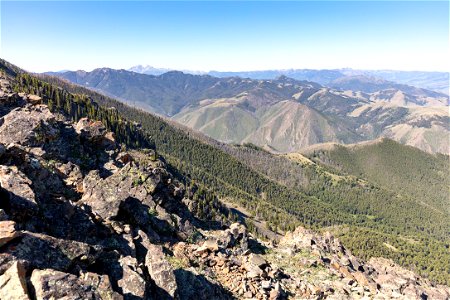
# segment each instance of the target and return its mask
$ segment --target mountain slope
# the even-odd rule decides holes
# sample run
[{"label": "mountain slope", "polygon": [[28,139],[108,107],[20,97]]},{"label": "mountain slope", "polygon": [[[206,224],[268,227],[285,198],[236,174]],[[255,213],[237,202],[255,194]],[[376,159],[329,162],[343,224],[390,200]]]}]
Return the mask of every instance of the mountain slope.
[{"label": "mountain slope", "polygon": [[[192,182],[180,183],[177,169],[171,168],[151,149],[139,148],[126,150],[104,126],[102,122],[81,118],[75,123],[58,109],[54,113],[42,102],[57,101],[59,96],[44,98],[34,94],[13,92],[9,77],[0,76],[0,106],[2,114],[0,129],[0,194],[2,198],[0,205],[0,295],[1,299],[116,299],[120,300],[153,299],[295,299],[299,297],[306,299],[326,298],[351,299],[362,297],[375,298],[389,298],[394,296],[445,299],[450,296],[450,287],[436,285],[387,259],[375,258],[365,261],[355,256],[329,232],[322,234],[299,227],[283,236],[265,229],[278,239],[276,244],[262,240],[248,230],[257,227],[251,218],[240,211],[228,208],[210,191]],[[82,96],[63,92],[74,100],[73,107],[81,108]],[[129,134],[118,130],[116,137],[124,141]],[[110,125],[116,123],[109,116],[104,121]],[[26,90],[36,89],[36,79]],[[238,217],[242,223],[231,223]],[[135,127],[135,137],[141,128]],[[122,116],[120,122],[129,122]]]},{"label": "mountain slope", "polygon": [[328,141],[347,142],[355,141],[359,138],[344,127],[331,121],[313,109],[294,101],[287,100],[278,102],[270,106],[264,106],[254,111],[247,109],[247,96],[241,97],[216,100],[204,100],[197,106],[181,112],[173,117],[174,120],[193,129],[198,130],[220,141],[231,143],[251,143],[262,146],[266,146],[280,152],[291,152],[312,144]]},{"label": "mountain slope", "polygon": [[337,124],[334,124],[316,111],[304,105],[291,101],[282,101],[259,113],[260,115],[260,126],[256,131],[243,140],[243,142],[250,142],[259,145],[267,145],[281,152],[290,152],[305,146],[326,141],[341,141],[348,142],[352,140],[352,135],[346,129],[341,127]]},{"label": "mountain slope", "polygon": [[[374,232],[362,239],[346,234],[346,243],[352,246],[351,250],[364,249],[365,255],[372,256],[381,254],[432,278],[441,282],[447,282],[448,278],[445,267],[449,258],[445,250],[449,229],[448,219],[426,207],[410,201],[400,201],[395,194],[373,185],[361,185],[351,179],[336,181],[330,176],[315,168],[300,172],[302,166],[288,163],[289,167],[278,163],[278,158],[266,152],[261,156],[253,156],[255,150],[251,150],[246,158],[239,154],[232,154],[228,151],[197,140],[184,130],[177,129],[162,119],[91,91],[51,77],[37,78],[16,70],[18,75],[14,86],[14,90],[39,93],[45,102],[52,105],[52,110],[61,110],[76,120],[84,115],[101,121],[130,147],[137,147],[144,142],[155,146],[159,153],[163,154],[168,163],[168,167],[181,182],[194,180],[214,192],[220,198],[226,199],[244,207],[257,220],[265,220],[269,226],[279,231],[292,229],[301,224],[317,228],[328,226],[352,226],[350,233],[368,231]],[[304,174],[303,185],[296,184],[295,177],[285,176],[286,185],[276,174],[287,171],[293,174]],[[382,244],[387,238],[400,251],[391,251]],[[415,238],[416,243],[411,244],[402,238]],[[11,72],[7,64],[2,62],[7,72]],[[254,165],[251,159],[255,159],[260,162]],[[143,129],[131,131],[132,127]],[[135,131],[143,134],[132,135]],[[265,159],[263,163],[257,158]],[[270,173],[274,169],[278,173]]]},{"label": "mountain slope", "polygon": [[411,105],[429,106],[448,105],[448,96],[444,94],[424,89],[418,88],[381,79],[360,75],[358,76],[348,76],[337,79],[330,83],[329,84],[330,87],[342,90],[350,90],[356,92],[360,91],[366,93],[371,94],[371,100],[375,101],[380,100],[389,102],[393,102],[397,104],[406,106]]},{"label": "mountain slope", "polygon": [[394,191],[398,191],[402,194],[409,195],[419,202],[425,203],[437,211],[443,212],[450,217],[450,209],[448,197],[448,188],[450,181],[448,177],[449,157],[442,155],[431,155],[412,147],[404,146],[389,139],[380,139],[375,141],[351,145],[316,145],[301,151],[313,160],[337,169],[345,173],[366,179]]},{"label": "mountain slope", "polygon": [[[447,96],[434,92],[362,76],[337,79],[346,88],[362,89],[367,91],[335,90],[311,82],[299,81],[283,76],[273,80],[259,80],[243,79],[238,77],[218,78],[206,75],[192,75],[179,72],[170,72],[157,76],[144,75],[122,70],[98,69],[91,72],[66,72],[58,76],[118,98],[134,106],[166,116],[221,141],[237,143],[250,141],[257,145],[271,148],[283,152],[295,151],[312,143],[323,142],[336,142],[351,143],[386,136],[430,152],[448,153],[448,148],[441,138],[450,132],[444,125],[446,117],[436,110],[437,115],[433,116],[423,110],[428,120],[424,122],[413,121],[423,107],[437,105],[444,107],[448,100]],[[305,104],[302,110],[293,103],[288,103],[293,107],[293,111],[284,108],[282,116],[275,112],[284,100]],[[308,113],[308,120],[302,119],[302,111],[316,111]],[[270,120],[271,111],[277,116],[278,121]],[[293,118],[295,111],[300,112],[297,119]],[[282,132],[277,131],[278,126],[285,126]],[[429,127],[430,121],[436,124]],[[408,109],[416,106],[417,110]]]},{"label": "mountain slope", "polygon": [[342,73],[349,76],[358,75],[374,76],[386,80],[394,82],[408,85],[430,90],[448,95],[449,95],[449,72],[434,72],[412,71],[405,71],[383,70],[357,70],[347,69],[345,70],[341,70]]},{"label": "mountain slope", "polygon": [[[306,80],[320,83],[321,84],[327,86],[334,81],[347,76],[369,76],[388,81],[411,86],[449,95],[449,72],[443,72],[407,71],[383,70],[363,70],[347,69],[325,70],[297,69],[289,69],[287,70],[271,70],[239,72],[228,72],[212,71],[205,73],[215,77],[238,77],[256,79],[275,79],[280,76],[287,76],[299,80]],[[136,66],[128,70],[135,72],[153,75],[159,75],[162,70],[171,71],[167,69],[157,69],[147,66]],[[184,72],[191,74],[199,74],[199,72],[189,71]]]},{"label": "mountain slope", "polygon": [[211,103],[207,100],[205,100],[200,103],[200,107],[193,110],[188,109],[174,116],[173,119],[189,127],[202,132],[220,141],[238,143],[240,142],[258,128],[259,122],[257,118],[250,112],[239,107],[235,98],[230,99],[216,100]]}]

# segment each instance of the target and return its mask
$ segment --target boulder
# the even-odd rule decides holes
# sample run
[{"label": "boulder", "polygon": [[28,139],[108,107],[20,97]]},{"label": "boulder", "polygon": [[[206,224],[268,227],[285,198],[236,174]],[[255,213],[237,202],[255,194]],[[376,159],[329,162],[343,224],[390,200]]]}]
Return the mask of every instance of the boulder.
[{"label": "boulder", "polygon": [[75,128],[76,132],[83,138],[90,140],[94,140],[103,138],[107,131],[102,122],[98,121],[94,121],[87,118],[82,118],[76,123]]},{"label": "boulder", "polygon": [[50,269],[39,270],[35,269],[32,273],[30,282],[33,285],[35,292],[36,299],[103,299],[94,286],[86,284],[75,275],[62,272]]},{"label": "boulder", "polygon": [[31,188],[32,181],[28,178],[14,166],[4,166],[0,165],[0,195],[9,198],[4,200],[8,201],[7,206],[11,212],[9,213],[15,218],[21,219],[23,217],[27,217],[35,215],[38,211],[38,205],[35,198],[35,194]]},{"label": "boulder", "polygon": [[26,271],[23,265],[19,262],[15,261],[4,274],[0,276],[0,299],[5,300],[25,300],[30,299],[27,292],[27,288],[25,275]]},{"label": "boulder", "polygon": [[232,223],[228,229],[220,233],[217,240],[221,248],[230,248],[238,246],[244,251],[248,249],[248,237],[247,230],[243,224],[237,223]]},{"label": "boulder", "polygon": [[4,256],[4,263],[19,259],[27,261],[31,267],[42,269],[50,268],[65,271],[69,270],[74,263],[74,261],[83,261],[84,264],[92,264],[95,259],[90,253],[92,248],[87,244],[79,242],[54,238],[44,234],[34,233],[24,231],[22,237],[17,241],[13,241],[6,245],[2,250]]},{"label": "boulder", "polygon": [[102,122],[98,121],[90,120],[87,118],[81,118],[75,126],[75,130],[80,136],[82,140],[86,140],[90,142],[100,146],[104,149],[112,149],[116,148],[116,145],[113,133],[107,131],[105,127]]},{"label": "boulder", "polygon": [[145,264],[148,269],[149,273],[151,277],[154,281],[157,286],[166,292],[171,298],[176,297],[177,293],[177,284],[172,265],[168,262],[164,254],[163,250],[161,246],[148,243],[145,243],[144,247],[148,250],[145,259]]},{"label": "boulder", "polygon": [[[84,204],[88,205],[93,213],[99,216],[104,220],[111,220],[117,217],[121,208],[125,208],[131,215],[139,225],[148,222],[150,217],[148,214],[149,208],[155,206],[151,194],[156,190],[157,183],[148,170],[129,164],[128,164],[117,172],[103,180],[97,171],[90,172],[83,180],[83,190],[85,191],[79,204]],[[126,199],[129,205],[123,205]],[[145,216],[141,215],[146,212]]]},{"label": "boulder", "polygon": [[376,283],[375,283],[363,273],[358,271],[353,273],[352,274],[354,278],[355,278],[359,285],[360,285],[370,290],[371,292],[376,293],[377,287]]},{"label": "boulder", "polygon": [[203,244],[195,251],[197,254],[201,254],[208,251],[211,252],[217,252],[219,248],[218,245],[217,240],[213,239],[206,239]]},{"label": "boulder", "polygon": [[138,266],[136,258],[129,256],[119,258],[119,262],[122,269],[121,279],[117,281],[118,286],[122,289],[122,294],[127,298],[131,298],[136,297],[145,299],[146,295],[146,283],[142,275],[142,272]]},{"label": "boulder", "polygon": [[0,247],[1,247],[20,235],[21,234],[15,230],[16,223],[13,221],[0,221]]},{"label": "boulder", "polygon": [[42,103],[42,98],[40,96],[36,95],[35,95],[30,94],[26,96],[27,102],[33,105],[43,104]]},{"label": "boulder", "polygon": [[256,278],[264,275],[264,271],[260,268],[252,263],[246,262],[245,264],[244,262],[244,267],[247,272],[247,277],[250,278]]},{"label": "boulder", "polygon": [[109,277],[106,275],[100,275],[95,273],[88,272],[81,274],[80,279],[84,285],[91,286],[96,290],[102,299],[115,300],[122,300],[123,296],[114,291],[111,284]]},{"label": "boulder", "polygon": [[56,138],[59,132],[57,128],[54,126],[56,121],[55,117],[45,105],[36,105],[34,106],[27,106],[14,109],[2,118],[0,122],[0,143],[7,145],[14,143],[26,146],[38,146]]},{"label": "boulder", "polygon": [[266,260],[259,255],[257,254],[252,253],[249,255],[248,262],[251,264],[256,266],[260,268],[261,268],[268,264],[267,263]]}]

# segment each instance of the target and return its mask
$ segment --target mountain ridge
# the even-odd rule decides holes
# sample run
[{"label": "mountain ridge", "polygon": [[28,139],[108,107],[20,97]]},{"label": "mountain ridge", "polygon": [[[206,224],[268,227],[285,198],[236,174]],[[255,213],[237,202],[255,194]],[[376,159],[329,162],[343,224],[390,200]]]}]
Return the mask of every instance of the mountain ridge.
[{"label": "mountain ridge", "polygon": [[[98,69],[90,73],[68,73],[58,75],[61,77],[120,99],[127,103],[171,118],[201,131],[219,140],[234,143],[240,143],[250,141],[256,145],[277,149],[282,152],[296,151],[307,145],[299,139],[292,138],[297,135],[309,135],[316,136],[309,143],[334,141],[348,143],[376,138],[380,136],[387,136],[430,152],[448,152],[446,145],[438,142],[448,130],[445,125],[445,121],[426,115],[426,123],[412,120],[410,115],[416,115],[411,107],[444,106],[448,105],[448,97],[442,94],[379,80],[371,83],[366,91],[344,91],[327,88],[312,82],[296,80],[282,75],[273,80],[255,80],[236,77],[216,78],[209,75],[194,75],[176,71],[172,71],[158,76],[137,74],[123,70]],[[277,103],[286,100],[306,105],[306,111],[312,109],[318,112],[312,118],[307,131],[300,130],[306,126],[300,126],[290,134],[281,134],[268,139],[263,136],[273,135],[265,124],[278,124],[275,120],[261,121],[262,111],[274,111]],[[289,116],[290,111],[286,110],[285,120],[291,120],[293,127],[296,121]],[[333,133],[320,124],[334,124]],[[386,89],[373,92],[373,86]],[[265,133],[256,133],[259,128],[264,128]],[[214,115],[220,119],[213,121],[209,117]],[[243,124],[233,127],[233,121]],[[356,81],[361,84],[360,78],[368,78],[359,76]],[[258,135],[259,139],[251,138]],[[294,139],[298,141],[296,145]]]},{"label": "mountain ridge", "polygon": [[[266,220],[269,227],[279,230],[293,230],[300,219],[303,224],[317,228],[341,224],[350,224],[352,231],[338,232],[339,236],[352,246],[352,250],[361,249],[367,255],[381,254],[393,258],[396,262],[409,266],[421,266],[414,270],[443,282],[447,280],[442,264],[447,258],[444,251],[446,221],[423,205],[419,208],[406,197],[396,199],[396,194],[374,185],[366,186],[354,182],[352,178],[336,181],[320,168],[306,168],[294,165],[285,159],[278,158],[253,146],[232,146],[214,142],[212,147],[191,138],[189,131],[180,132],[161,119],[141,110],[137,110],[89,90],[52,77],[40,77],[41,79],[22,73],[17,79],[15,89],[37,92],[56,108],[60,109],[74,118],[85,115],[104,121],[107,127],[115,130],[117,137],[127,137],[124,141],[133,145],[139,145],[141,139],[148,140],[163,154],[173,170],[178,170],[180,178],[192,178],[204,184],[220,197],[231,199],[253,213],[255,218]],[[146,134],[136,139],[127,128],[116,128],[117,117],[114,112],[131,119],[133,123],[118,123],[138,126]],[[53,84],[78,94],[72,101],[58,88],[53,88]],[[397,235],[401,234],[409,238],[413,231],[417,244],[408,244]],[[370,229],[371,235],[365,235],[363,240],[349,234]],[[384,239],[397,248],[398,252],[392,252],[382,244]],[[61,103],[54,102],[54,92],[60,97]],[[433,254],[425,257],[421,255],[427,252]]]},{"label": "mountain ridge", "polygon": [[[199,74],[207,74],[219,77],[231,77],[233,76],[246,77],[254,79],[274,79],[279,76],[284,75],[300,80],[306,80],[318,82],[324,85],[327,85],[334,80],[348,76],[362,75],[367,76],[372,76],[389,81],[418,87],[431,90],[449,95],[449,72],[418,71],[379,70],[360,70],[348,68],[343,68],[339,69],[296,69],[274,70],[252,71],[223,72],[219,71],[198,72],[194,71],[185,71],[186,73]],[[137,69],[130,68],[130,72]]]}]

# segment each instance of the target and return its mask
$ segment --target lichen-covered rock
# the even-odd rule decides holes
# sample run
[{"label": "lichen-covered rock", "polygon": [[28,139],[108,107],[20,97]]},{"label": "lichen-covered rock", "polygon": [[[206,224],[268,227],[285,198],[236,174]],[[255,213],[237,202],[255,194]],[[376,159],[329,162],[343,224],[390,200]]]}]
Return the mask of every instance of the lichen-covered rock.
[{"label": "lichen-covered rock", "polygon": [[8,243],[2,250],[2,254],[6,256],[6,260],[12,261],[17,259],[26,260],[32,268],[37,268],[44,269],[48,268],[67,271],[76,261],[88,265],[94,261],[92,254],[96,251],[90,245],[79,242],[54,238],[44,234],[28,232],[24,232],[21,238]]},{"label": "lichen-covered rock", "polygon": [[30,299],[28,295],[26,281],[26,271],[21,262],[15,261],[4,274],[0,276],[0,299],[5,300],[25,300]]},{"label": "lichen-covered rock", "polygon": [[129,256],[119,258],[119,262],[122,269],[122,278],[118,280],[118,285],[122,290],[123,295],[127,298],[134,297],[138,297],[141,299],[145,299],[146,295],[146,282],[142,276],[142,272],[138,266],[138,263],[136,259],[130,256]]},{"label": "lichen-covered rock", "polygon": [[[139,203],[132,203],[134,198],[147,208],[139,207],[139,213],[148,213],[150,206],[154,206],[151,194],[155,191],[158,181],[149,171],[130,164],[128,164],[116,173],[104,179],[100,177],[98,172],[93,171],[87,175],[83,182],[83,187],[84,193],[80,203],[88,205],[94,214],[98,215],[105,220],[110,220],[118,216],[120,208],[127,199],[132,206]],[[136,219],[142,226],[142,222],[148,222],[148,220],[141,220],[146,216],[138,215]],[[128,212],[138,213],[133,207],[128,207]]]},{"label": "lichen-covered rock", "polygon": [[158,245],[151,244],[146,234],[141,231],[140,230],[139,235],[142,241],[142,245],[147,251],[145,258],[145,264],[151,277],[157,286],[163,290],[171,297],[177,297],[177,284],[172,265],[168,262],[163,251],[162,247]]},{"label": "lichen-covered rock", "polygon": [[4,166],[0,165],[0,195],[5,198],[1,200],[9,202],[6,206],[10,208],[10,215],[19,218],[35,215],[38,211],[38,205],[35,198],[35,194],[31,187],[32,181],[14,166]]},{"label": "lichen-covered rock", "polygon": [[7,145],[14,143],[26,146],[36,146],[43,145],[44,143],[54,139],[58,136],[58,130],[54,125],[56,121],[55,117],[45,105],[37,105],[33,106],[27,106],[14,109],[0,120],[0,143]]},{"label": "lichen-covered rock", "polygon": [[87,272],[83,274],[79,278],[83,284],[88,286],[92,286],[95,291],[100,295],[101,299],[106,300],[122,300],[123,296],[113,290],[109,277],[106,275],[101,275],[91,272]]},{"label": "lichen-covered rock", "polygon": [[32,273],[30,281],[34,288],[35,294],[37,299],[103,299],[93,285],[86,285],[75,275],[62,272],[50,269],[39,270],[35,269]]}]

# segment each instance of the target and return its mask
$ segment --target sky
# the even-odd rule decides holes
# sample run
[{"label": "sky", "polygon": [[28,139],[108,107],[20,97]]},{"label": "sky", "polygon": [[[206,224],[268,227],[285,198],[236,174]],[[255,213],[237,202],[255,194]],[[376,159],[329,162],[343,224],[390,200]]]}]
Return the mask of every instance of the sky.
[{"label": "sky", "polygon": [[442,71],[450,72],[449,21],[449,1],[411,1],[394,2],[390,1],[313,1],[245,1],[201,1],[197,2],[155,1],[55,1],[41,2],[9,1],[1,0],[0,4],[1,24],[0,57],[5,59],[29,71],[36,72],[83,69],[89,71],[98,67],[127,68],[141,64],[180,70],[216,71],[241,71],[275,69],[331,69],[340,68]]}]

